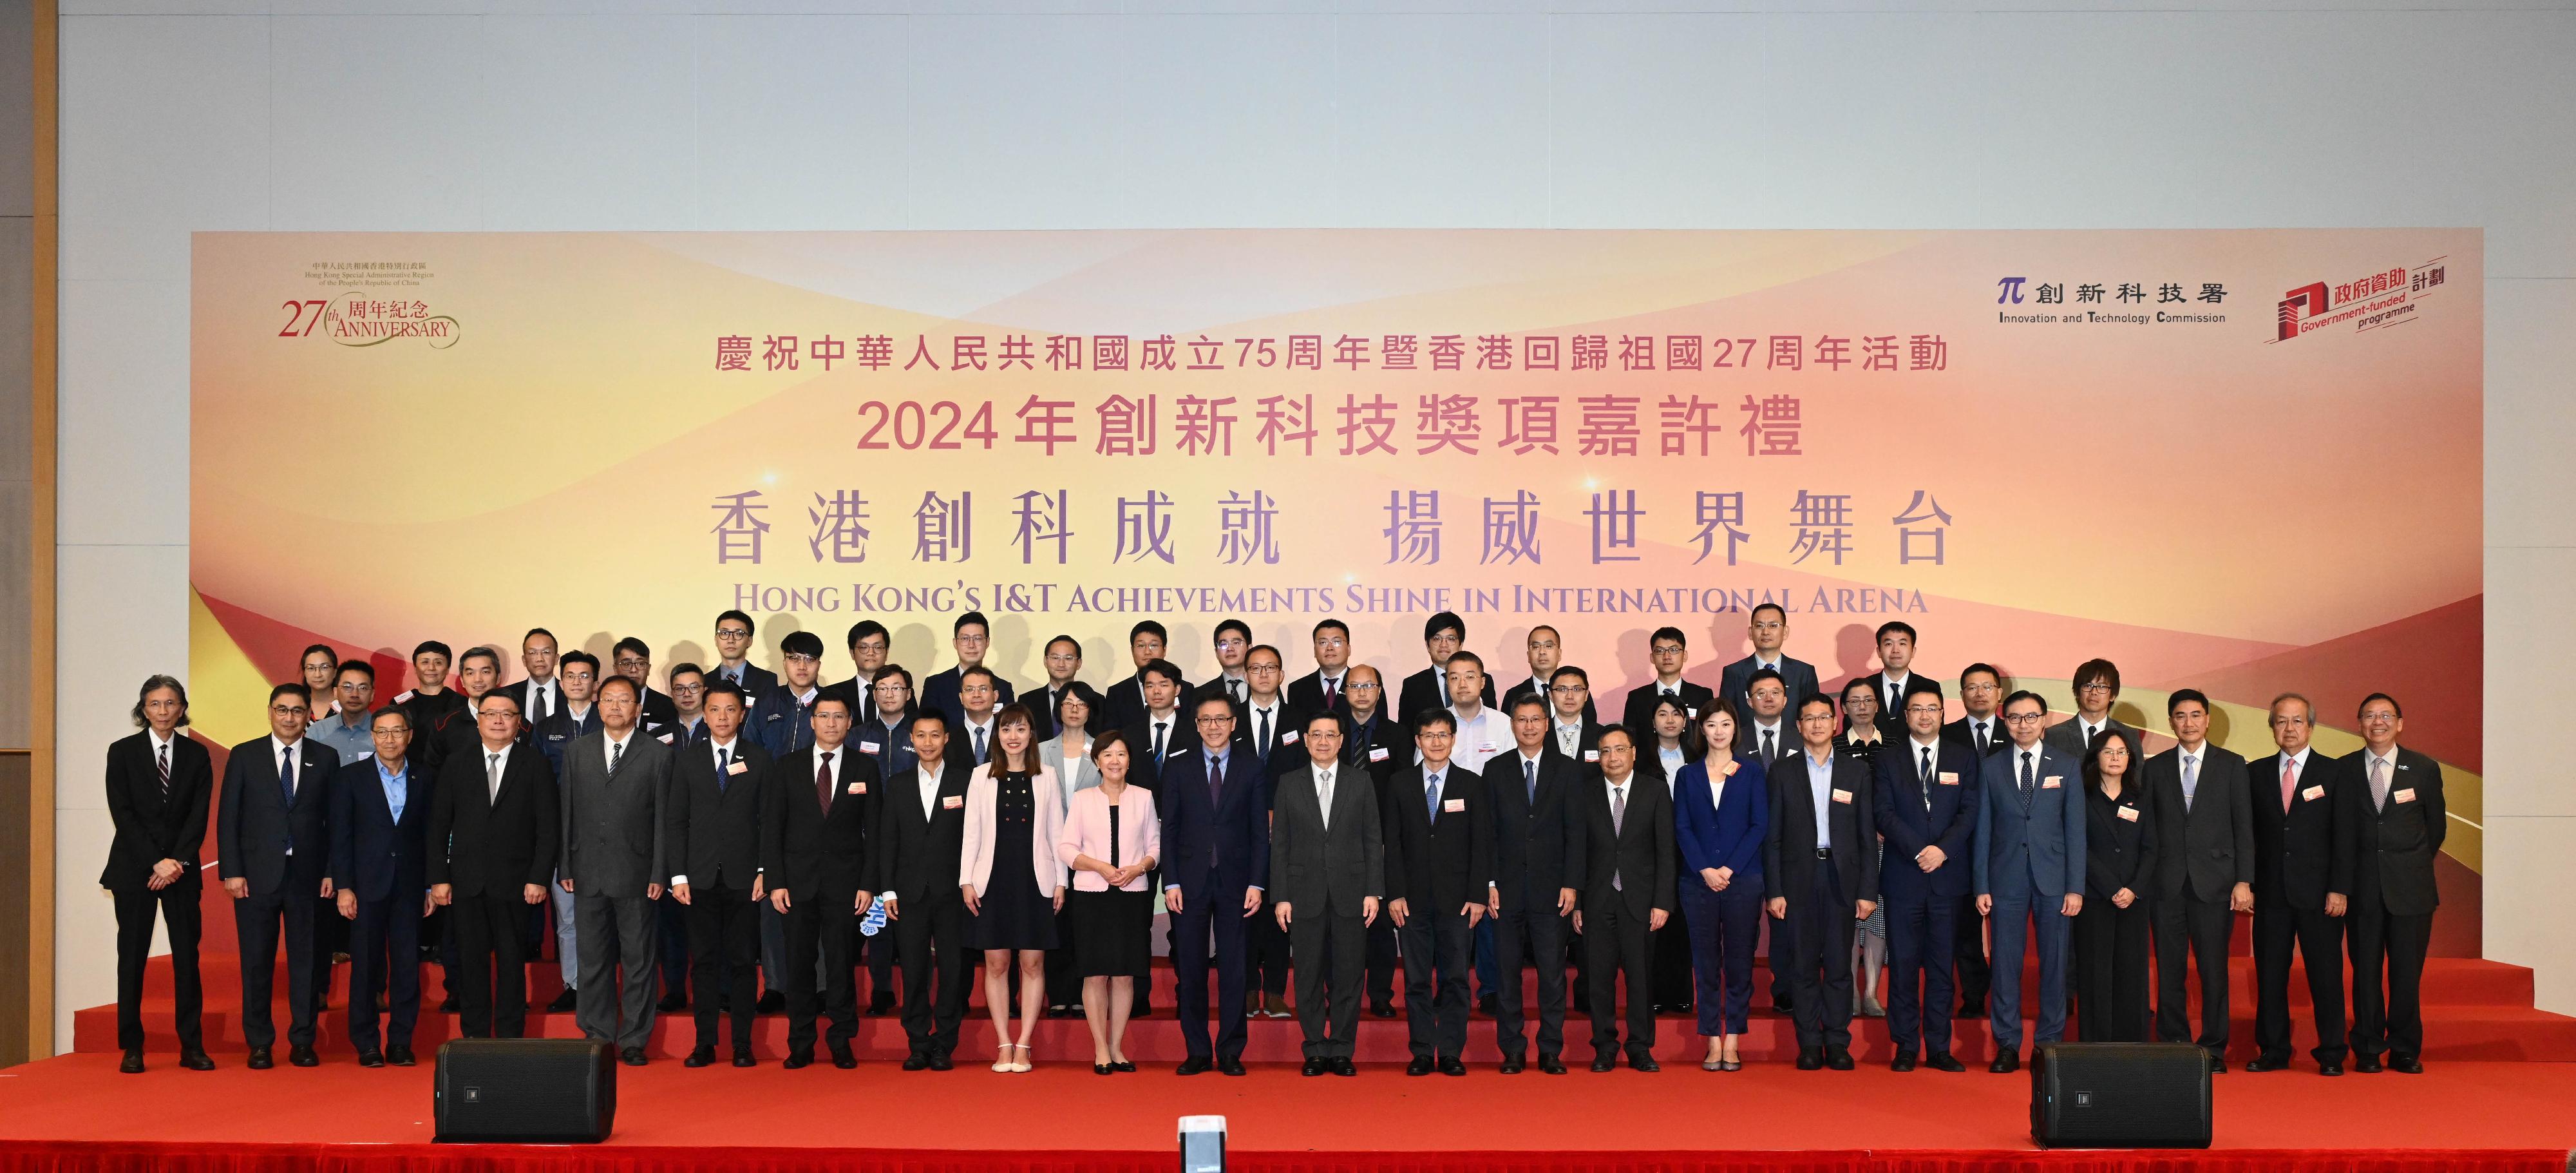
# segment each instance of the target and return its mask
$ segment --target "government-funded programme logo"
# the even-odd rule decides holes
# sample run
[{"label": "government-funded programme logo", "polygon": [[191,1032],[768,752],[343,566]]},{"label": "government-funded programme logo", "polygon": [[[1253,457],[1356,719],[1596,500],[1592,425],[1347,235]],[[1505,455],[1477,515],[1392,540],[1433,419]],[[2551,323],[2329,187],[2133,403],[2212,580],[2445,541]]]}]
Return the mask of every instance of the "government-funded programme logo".
[{"label": "government-funded programme logo", "polygon": [[365,348],[401,340],[421,340],[431,349],[447,349],[459,339],[459,325],[455,316],[437,311],[422,295],[434,275],[425,261],[319,261],[308,264],[302,275],[329,295],[288,300],[278,308],[288,316],[275,335],[280,338],[322,337],[342,346]]},{"label": "government-funded programme logo", "polygon": [[2278,331],[2275,341],[2284,341],[2350,322],[2356,333],[2407,323],[2427,295],[2439,291],[2446,281],[2446,255],[2409,267],[2396,267],[2330,285],[2323,280],[2286,291],[2278,305]]}]

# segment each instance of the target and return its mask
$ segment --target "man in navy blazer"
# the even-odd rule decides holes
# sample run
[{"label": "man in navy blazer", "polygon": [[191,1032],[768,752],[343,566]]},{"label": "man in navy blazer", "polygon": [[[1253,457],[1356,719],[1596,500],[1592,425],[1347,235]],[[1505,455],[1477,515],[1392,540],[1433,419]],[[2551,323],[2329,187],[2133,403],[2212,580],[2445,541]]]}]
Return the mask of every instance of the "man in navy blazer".
[{"label": "man in navy blazer", "polygon": [[2042,741],[2046,701],[2029,690],[2014,691],[2002,708],[2010,742],[1981,762],[1974,877],[1979,914],[1989,916],[1993,941],[1990,1017],[1997,1048],[1990,1072],[2007,1074],[2018,1069],[2021,1038],[2021,980],[2025,943],[2032,945],[2038,954],[2039,982],[2035,1043],[2060,1041],[2065,1025],[2066,968],[2071,920],[2080,912],[2085,874],[2086,814],[2078,761]]},{"label": "man in navy blazer", "polygon": [[1806,697],[1821,692],[1818,674],[1811,664],[1786,656],[1782,649],[1789,631],[1784,608],[1775,603],[1762,603],[1752,610],[1749,627],[1753,653],[1723,668],[1718,695],[1731,699],[1740,714],[1749,711],[1751,677],[1757,671],[1768,668],[1780,675],[1786,690],[1786,704],[1794,707]]},{"label": "man in navy blazer", "polygon": [[242,973],[243,1029],[252,1069],[271,1068],[273,986],[279,933],[283,925],[289,976],[291,1059],[307,1067],[315,1039],[312,950],[316,896],[330,896],[328,814],[330,777],[339,764],[336,750],[304,736],[310,715],[310,692],[301,682],[275,685],[267,701],[272,734],[233,746],[226,767],[218,808],[218,870],[234,906]]},{"label": "man in navy blazer", "polygon": [[[1161,869],[1166,907],[1171,915],[1178,1012],[1188,1054],[1176,1071],[1193,1076],[1214,1067],[1233,1077],[1247,1074],[1240,1057],[1246,1041],[1246,918],[1258,911],[1268,882],[1269,826],[1268,780],[1247,738],[1236,736],[1233,706],[1221,692],[1209,692],[1189,708],[1199,743],[1169,749],[1160,768],[1156,796],[1162,835]],[[1218,978],[1218,1012],[1223,1018],[1212,1048],[1208,1025],[1207,956],[1212,931]]]},{"label": "man in navy blazer", "polygon": [[[959,697],[963,672],[982,665],[990,646],[989,622],[981,611],[968,611],[952,623],[952,645],[959,663],[922,681],[919,704],[922,709],[942,716],[953,726],[963,725],[966,713]],[[993,672],[996,709],[1014,703],[1017,695],[1012,684]]]},{"label": "man in navy blazer", "polygon": [[[341,766],[333,780],[330,797],[330,867],[339,915],[353,922],[349,1036],[361,1054],[382,1053],[397,1065],[411,1065],[411,1043],[420,1001],[418,954],[419,927],[432,908],[426,877],[426,827],[431,817],[431,778],[408,754],[412,733],[405,710],[391,706],[372,713],[370,727],[375,753]],[[381,1033],[373,992],[381,982],[386,986],[389,1023]]]},{"label": "man in navy blazer", "polygon": [[1973,747],[1942,736],[1943,697],[1933,682],[1921,679],[1908,689],[1901,717],[1908,737],[1883,749],[1877,759],[1875,819],[1886,850],[1880,878],[1886,916],[1890,979],[1889,1023],[1895,1049],[1891,1070],[1912,1071],[1920,1043],[1928,1066],[1947,1072],[1965,1071],[1951,1053],[1952,956],[1961,906],[1968,894],[1974,834],[1980,810],[1980,762]]}]

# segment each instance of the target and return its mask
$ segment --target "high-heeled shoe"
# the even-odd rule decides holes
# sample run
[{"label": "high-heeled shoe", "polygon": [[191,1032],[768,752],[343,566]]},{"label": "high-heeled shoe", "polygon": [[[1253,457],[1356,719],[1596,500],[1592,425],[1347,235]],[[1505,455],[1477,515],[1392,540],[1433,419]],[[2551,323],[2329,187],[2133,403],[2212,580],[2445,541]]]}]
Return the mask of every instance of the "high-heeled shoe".
[{"label": "high-heeled shoe", "polygon": [[1008,1070],[1017,1073],[1026,1073],[1034,1070],[1028,1056],[1030,1049],[1027,1045],[1015,1045],[1016,1049],[1020,1052],[1021,1057],[1010,1065]]},{"label": "high-heeled shoe", "polygon": [[1093,1067],[1095,1075],[1106,1076],[1113,1074],[1116,1069],[1111,1065],[1095,1063]]},{"label": "high-heeled shoe", "polygon": [[1123,1059],[1113,1060],[1111,1066],[1112,1070],[1119,1073],[1134,1073],[1137,1069],[1136,1065],[1131,1061]]}]

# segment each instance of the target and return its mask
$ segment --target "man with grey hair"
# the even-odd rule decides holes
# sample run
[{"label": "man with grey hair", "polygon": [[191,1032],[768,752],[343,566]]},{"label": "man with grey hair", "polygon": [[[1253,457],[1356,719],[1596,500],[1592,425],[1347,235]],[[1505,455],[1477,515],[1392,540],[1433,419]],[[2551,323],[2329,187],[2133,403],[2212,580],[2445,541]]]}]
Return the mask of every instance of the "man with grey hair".
[{"label": "man with grey hair", "polygon": [[665,804],[670,782],[672,750],[639,730],[641,686],[625,675],[611,675],[600,683],[597,699],[602,728],[575,740],[566,753],[561,797],[563,838],[557,883],[574,896],[576,933],[580,943],[577,1018],[587,1039],[616,1042],[622,1063],[642,1067],[655,1011],[656,909],[669,873],[665,851]]}]

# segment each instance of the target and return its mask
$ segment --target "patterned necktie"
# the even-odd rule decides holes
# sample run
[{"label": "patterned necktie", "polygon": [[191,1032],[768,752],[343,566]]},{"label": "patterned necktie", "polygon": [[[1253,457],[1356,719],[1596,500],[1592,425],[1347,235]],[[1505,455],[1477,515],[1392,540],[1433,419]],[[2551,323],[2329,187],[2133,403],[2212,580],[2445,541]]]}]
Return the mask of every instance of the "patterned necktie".
[{"label": "patterned necktie", "polygon": [[2025,750],[2020,755],[2021,761],[2018,777],[2018,787],[2021,799],[2026,806],[2030,797],[2032,782],[2032,751]]},{"label": "patterned necktie", "polygon": [[986,752],[986,730],[979,728],[974,731],[974,757],[977,764],[983,764],[987,761]]},{"label": "patterned necktie", "polygon": [[2182,791],[2186,813],[2190,812],[2196,796],[2197,776],[2197,755],[2185,754],[2182,759]]},{"label": "patterned necktie", "polygon": [[[1624,786],[1614,785],[1611,790],[1611,807],[1613,819],[1614,841],[1623,831],[1626,800]],[[1614,861],[1613,884],[1614,891],[1623,890],[1622,878]]]},{"label": "patterned necktie", "polygon": [[828,815],[831,808],[834,792],[831,768],[832,751],[826,751],[820,757],[815,783],[818,802],[824,814]]},{"label": "patterned necktie", "polygon": [[171,776],[169,757],[169,747],[166,743],[159,746],[157,752],[157,770],[161,795],[165,801],[169,796]]},{"label": "patterned necktie", "polygon": [[1932,808],[1933,765],[1931,747],[1921,747],[1920,785],[1927,815]]},{"label": "patterned necktie", "polygon": [[1208,784],[1212,805],[1221,802],[1221,796],[1224,779],[1224,761],[1222,757],[1210,756],[1209,761]]},{"label": "patterned necktie", "polygon": [[1166,754],[1166,734],[1167,722],[1158,721],[1154,723],[1153,746],[1153,756],[1158,769],[1163,764]]},{"label": "patterned necktie", "polygon": [[2389,786],[2386,771],[2386,761],[2373,755],[2370,760],[2369,766],[2374,808],[2381,811],[2385,810],[2388,798]]},{"label": "patterned necktie", "polygon": [[612,779],[622,763],[623,742],[612,742],[610,760],[608,764],[608,773]]},{"label": "patterned necktie", "polygon": [[2284,757],[2283,764],[2281,790],[2281,798],[2283,811],[2286,816],[2291,810],[2296,788],[2295,778],[2297,763],[2295,757]]},{"label": "patterned necktie", "polygon": [[1440,804],[1439,795],[1441,780],[1439,775],[1435,773],[1426,778],[1426,799],[1428,820],[1436,824]]},{"label": "patterned necktie", "polygon": [[724,794],[728,788],[729,749],[719,748],[718,752],[716,776],[720,795]]}]

